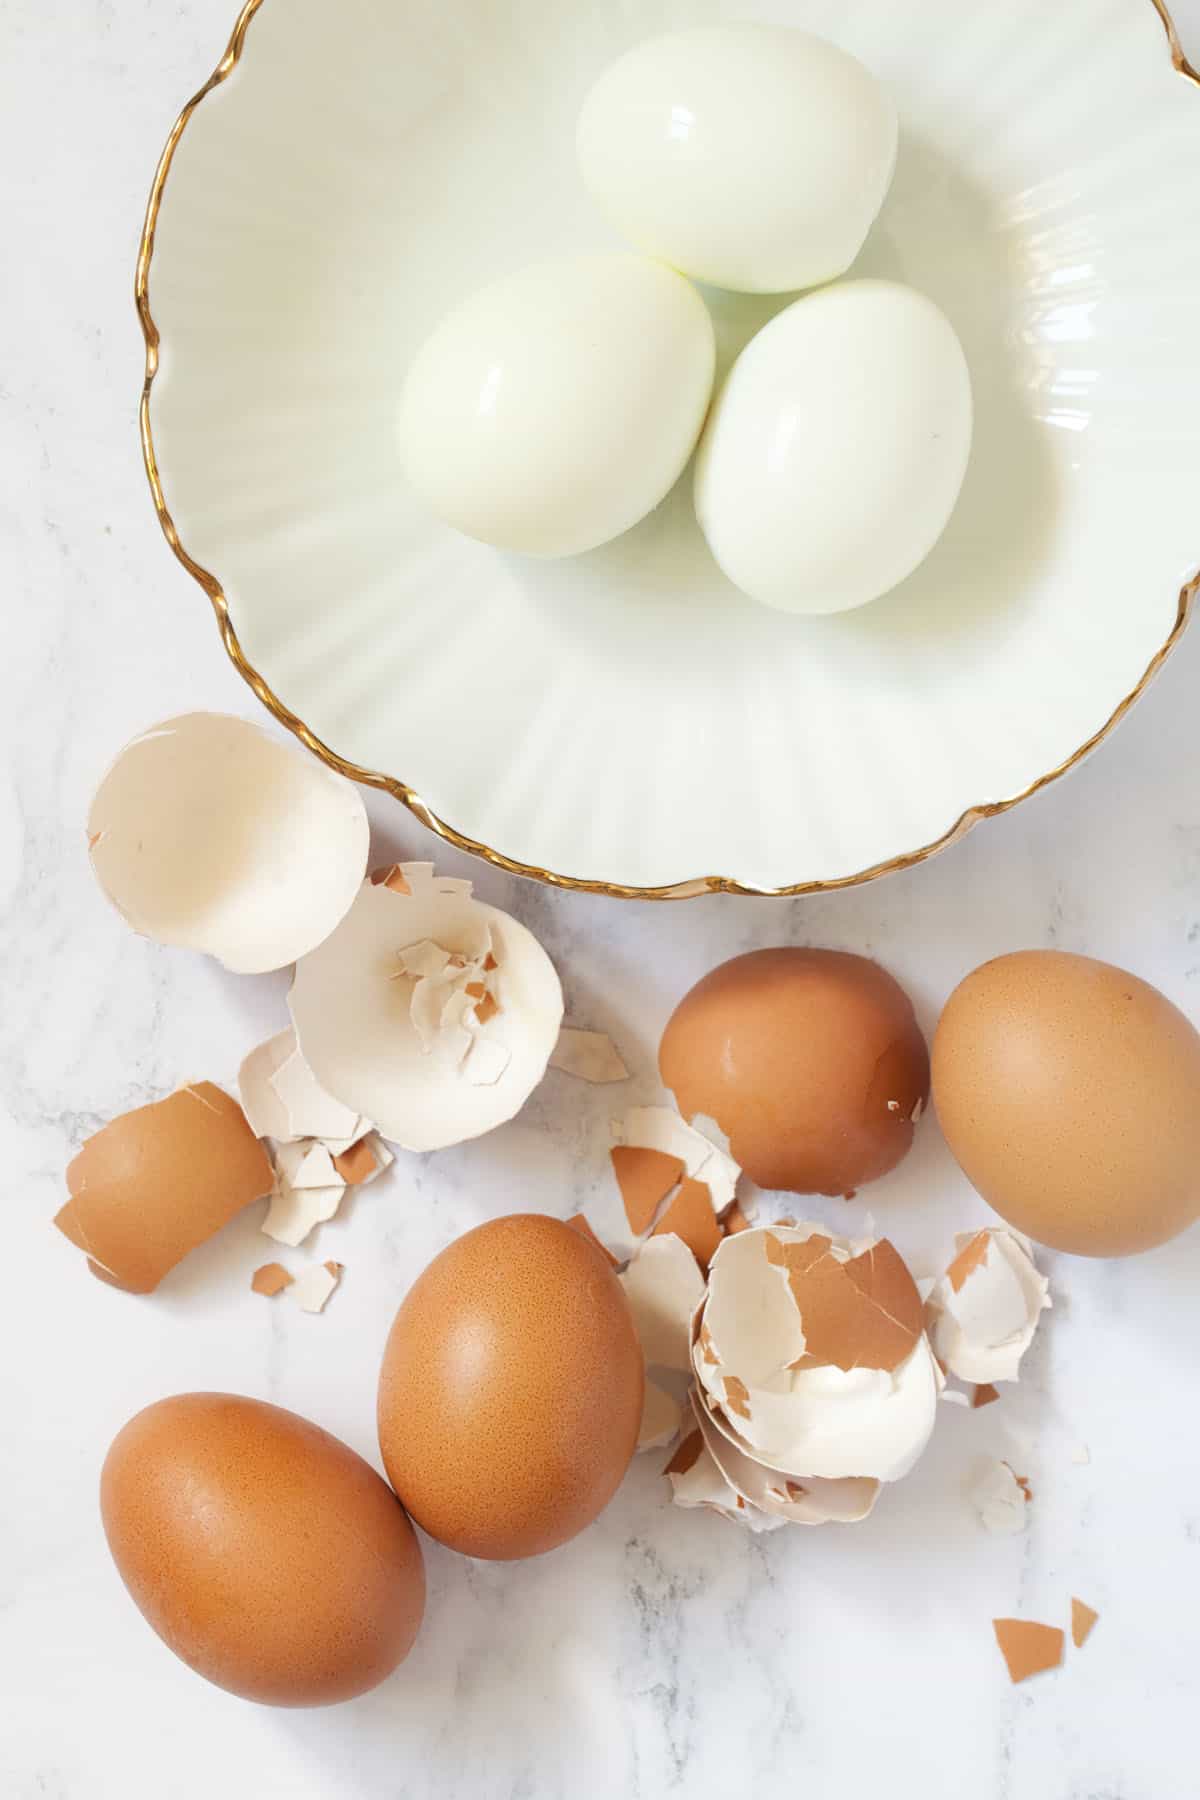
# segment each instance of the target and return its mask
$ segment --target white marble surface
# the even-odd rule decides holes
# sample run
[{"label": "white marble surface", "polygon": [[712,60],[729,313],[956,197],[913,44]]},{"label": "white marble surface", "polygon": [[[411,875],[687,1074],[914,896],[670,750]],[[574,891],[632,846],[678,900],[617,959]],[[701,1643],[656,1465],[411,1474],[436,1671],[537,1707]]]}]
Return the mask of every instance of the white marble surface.
[{"label": "white marble surface", "polygon": [[[206,1686],[165,1653],[129,1604],[105,1552],[96,1509],[96,1474],[108,1440],[133,1409],[168,1391],[224,1385],[301,1409],[373,1456],[374,1372],[388,1320],[410,1277],[436,1249],[476,1220],[521,1206],[567,1211],[599,1176],[611,1095],[552,1075],[518,1122],[477,1145],[429,1159],[406,1159],[323,1232],[319,1247],[348,1265],[343,1287],[321,1319],[252,1296],[246,1282],[268,1245],[249,1216],[189,1260],[152,1299],[129,1299],[94,1283],[50,1223],[73,1147],[106,1117],[196,1075],[229,1081],[244,1049],[284,1021],[282,977],[248,981],[136,940],[109,911],[89,878],[81,829],[87,796],[107,756],[141,725],[186,707],[254,708],[223,656],[201,598],[161,545],[140,472],[134,418],[141,350],[129,295],[141,204],[156,153],[182,97],[216,60],[230,0],[0,0],[0,149],[6,225],[0,363],[0,565],[7,685],[0,721],[0,1135],[7,1281],[0,1303],[0,1792],[9,1800],[203,1800],[215,1792],[315,1800],[575,1800],[789,1791],[926,1800],[1191,1800],[1197,1790],[1194,1741],[1200,1524],[1196,1414],[1200,1233],[1125,1265],[1054,1261],[1056,1307],[1018,1396],[976,1415],[944,1407],[932,1452],[865,1525],[752,1540],[715,1517],[669,1510],[653,1457],[636,1467],[602,1521],[561,1553],[523,1567],[473,1565],[431,1546],[428,1622],[409,1664],[375,1694],[335,1710],[296,1715],[253,1708]],[[928,1023],[957,977],[985,956],[1023,944],[1061,944],[1128,963],[1200,1018],[1200,804],[1194,724],[1200,636],[1195,630],[1144,703],[1083,771],[927,866],[867,889],[802,903],[709,900],[666,909],[552,894],[477,870],[480,891],[532,924],[561,966],[574,1019],[611,1029],[635,1069],[631,1098],[653,1097],[655,1039],[673,999],[714,961],[755,943],[812,941],[877,953],[909,984]],[[929,1124],[903,1171],[869,1195],[880,1222],[918,1262],[981,1212]],[[1012,1690],[988,1623],[1009,1612],[1063,1623],[1074,1592],[1104,1615],[1089,1646],[1057,1674]],[[1009,1452],[1035,1486],[1032,1527],[1017,1540],[983,1536],[963,1492],[980,1455]],[[401,809],[373,803],[380,853],[429,849]],[[1179,0],[1184,37],[1200,40],[1200,2]],[[822,1216],[858,1219],[865,1208],[819,1203]]]}]

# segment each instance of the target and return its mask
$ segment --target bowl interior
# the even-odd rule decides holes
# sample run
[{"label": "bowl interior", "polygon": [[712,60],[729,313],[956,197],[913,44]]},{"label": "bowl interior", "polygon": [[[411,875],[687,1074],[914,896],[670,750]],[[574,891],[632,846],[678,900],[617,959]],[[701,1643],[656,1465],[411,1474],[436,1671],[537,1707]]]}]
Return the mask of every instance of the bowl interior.
[{"label": "bowl interior", "polygon": [[[1008,799],[1074,756],[1134,688],[1171,632],[1200,548],[1194,474],[1200,463],[1200,92],[1173,67],[1153,0],[1014,1],[984,9],[949,0],[784,0],[743,6],[661,0],[445,0],[434,8],[353,0],[262,0],[235,71],[199,107],[178,144],[159,216],[148,296],[163,344],[149,411],[165,499],[189,554],[221,580],[245,657],[284,704],[348,762],[404,781],[455,830],[539,872],[646,889],[715,875],[760,888],[842,880],[932,844],[969,808]],[[586,557],[548,564],[501,556],[438,525],[403,485],[394,444],[395,397],[412,353],[449,304],[501,271],[560,249],[617,244],[584,195],[572,155],[575,114],[589,83],[611,58],[649,32],[731,15],[804,25],[846,45],[894,89],[902,124],[895,184],[853,273],[894,276],[931,294],[959,330],[973,373],[977,427],[965,489],[949,529],[926,563],[894,593],[859,613],[807,620],[769,612],[734,591],[714,565],[692,516],[689,477],[633,532]],[[787,299],[710,294],[723,365]]]}]

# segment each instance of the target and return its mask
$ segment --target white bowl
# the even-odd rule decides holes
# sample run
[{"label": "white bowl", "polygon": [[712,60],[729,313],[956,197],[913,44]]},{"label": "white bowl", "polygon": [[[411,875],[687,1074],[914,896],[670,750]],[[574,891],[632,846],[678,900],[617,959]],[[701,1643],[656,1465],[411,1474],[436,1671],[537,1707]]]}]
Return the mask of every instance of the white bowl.
[{"label": "white bowl", "polygon": [[[231,656],[272,711],[339,769],[391,789],[442,835],[527,874],[610,892],[813,889],[850,883],[917,860],[1078,762],[1135,698],[1184,626],[1200,548],[1200,97],[1156,0],[1008,0],[985,8],[951,0],[638,0],[441,0],[437,6],[349,0],[252,0],[198,111],[190,107],[164,153],[151,199],[137,285],[148,350],[143,442],[163,528],[214,602]],[[429,517],[399,476],[395,404],[409,358],[448,305],[501,271],[555,251],[613,243],[574,169],[573,122],[585,89],[609,59],[651,32],[724,16],[803,24],[847,46],[892,87],[902,120],[898,175],[854,272],[899,277],[934,297],[956,326],[972,366],[977,430],[963,497],[944,537],[921,569],[882,602],[839,618],[792,618],[746,601],[719,574],[695,526],[687,477],[652,517],[601,551],[554,564],[497,555]],[[725,362],[784,300],[711,295]]]}]

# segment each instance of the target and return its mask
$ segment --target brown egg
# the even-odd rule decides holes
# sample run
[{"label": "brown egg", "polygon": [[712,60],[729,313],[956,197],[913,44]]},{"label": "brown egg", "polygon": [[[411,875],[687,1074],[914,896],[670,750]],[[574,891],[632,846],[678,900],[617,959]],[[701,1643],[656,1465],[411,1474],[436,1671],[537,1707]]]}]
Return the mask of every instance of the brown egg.
[{"label": "brown egg", "polygon": [[936,1031],[933,1056],[935,1102],[948,1145],[971,1182],[1005,1220],[1049,1246],[1085,1255],[1118,1256],[1148,1248],[1173,1236],[1200,1216],[1200,1034],[1161,993],[1136,977],[1101,961],[1056,951],[1032,951],[1002,956],[973,971],[951,995]]},{"label": "brown egg", "polygon": [[139,1413],[117,1434],[101,1475],[101,1511],[108,1544],[123,1580],[143,1616],[173,1652],[210,1682],[248,1699],[281,1706],[315,1706],[348,1699],[380,1683],[408,1655],[422,1619],[425,1590],[423,1562],[416,1536],[402,1508],[379,1475],[349,1447],[307,1420],[273,1405],[229,1394],[193,1393],[162,1400]]},{"label": "brown egg", "polygon": [[394,1321],[384,1355],[378,1401],[380,1446],[390,1480],[414,1519],[435,1538],[471,1556],[503,1561],[542,1553],[572,1538],[596,1517],[618,1487],[636,1446],[643,1398],[643,1360],[625,1294],[603,1252],[567,1224],[541,1215],[517,1214],[472,1229],[437,1256],[412,1286]]},{"label": "brown egg", "polygon": [[816,949],[780,948],[754,951],[725,962],[697,983],[678,1005],[665,1030],[659,1052],[660,1072],[686,1118],[707,1114],[727,1135],[733,1155],[761,1187],[801,1193],[844,1194],[889,1172],[910,1149],[915,1123],[928,1097],[929,1056],[907,995],[879,964],[852,954]]}]

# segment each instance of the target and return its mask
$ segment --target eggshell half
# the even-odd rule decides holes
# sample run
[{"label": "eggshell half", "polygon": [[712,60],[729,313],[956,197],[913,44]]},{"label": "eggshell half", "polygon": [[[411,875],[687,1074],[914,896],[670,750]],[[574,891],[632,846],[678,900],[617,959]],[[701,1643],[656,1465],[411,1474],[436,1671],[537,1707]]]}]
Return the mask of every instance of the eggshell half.
[{"label": "eggshell half", "polygon": [[543,1553],[569,1540],[593,1520],[613,1495],[637,1446],[643,1406],[643,1358],[624,1293],[605,1255],[570,1225],[541,1215],[518,1214],[480,1225],[451,1244],[421,1274],[399,1309],[385,1349],[378,1396],[379,1442],[389,1478],[415,1520],[435,1538],[471,1556],[504,1561]]},{"label": "eggshell half", "polygon": [[1162,1244],[1200,1217],[1200,1033],[1157,989],[1118,967],[1064,951],[1036,950],[1002,956],[973,971],[950,996],[934,1040],[934,1089],[939,1119],[951,1150],[971,1182],[1005,1220],[1037,1241],[1084,1256],[1121,1256]]},{"label": "eggshell half", "polygon": [[235,972],[261,972],[286,967],[326,938],[350,907],[366,869],[370,827],[358,789],[310,756],[278,741],[248,721],[222,714],[192,713],[157,724],[124,748],[102,781],[91,806],[87,825],[92,866],[104,892],[133,929],[159,942],[209,953]]},{"label": "eggshell half", "polygon": [[[288,1003],[302,1055],[323,1089],[376,1124],[382,1135],[412,1151],[430,1151],[481,1135],[512,1118],[542,1078],[559,1035],[563,1006],[560,982],[546,953],[529,931],[512,917],[471,897],[471,883],[437,877],[429,864],[400,864],[403,888],[389,880],[363,883],[349,912],[331,936],[298,964]],[[477,964],[481,980],[470,979]]]},{"label": "eggshell half", "polygon": [[280,1706],[317,1706],[352,1698],[381,1682],[408,1654],[421,1623],[426,1588],[420,1547],[400,1504],[375,1471],[345,1444],[295,1413],[253,1399],[220,1393],[192,1393],[158,1401],[135,1416],[115,1438],[102,1469],[99,1499],[106,1538],[123,1582],[148,1623],[173,1652],[204,1678],[244,1698]]},{"label": "eggshell half", "polygon": [[185,1086],[166,1099],[119,1116],[86,1141],[66,1170],[70,1197],[53,1221],[69,1240],[88,1255],[91,1271],[109,1284],[136,1293],[150,1293],[177,1262],[230,1221],[241,1209],[272,1191],[274,1177],[267,1151],[254,1135],[236,1101],[210,1082]]}]

